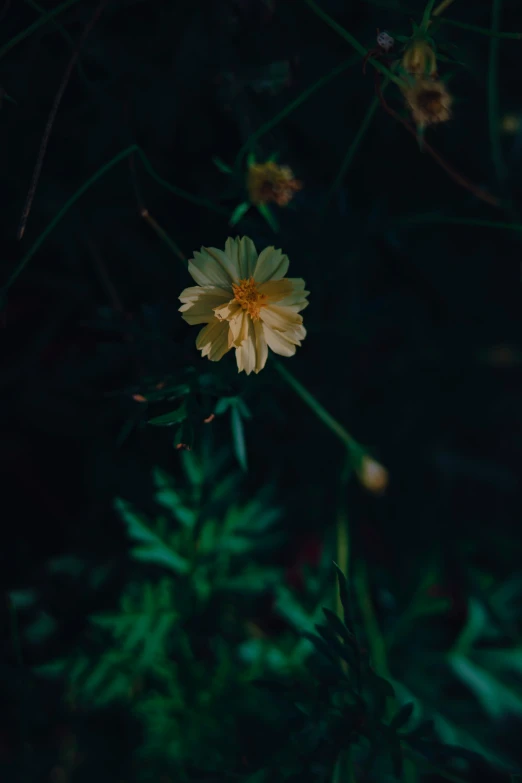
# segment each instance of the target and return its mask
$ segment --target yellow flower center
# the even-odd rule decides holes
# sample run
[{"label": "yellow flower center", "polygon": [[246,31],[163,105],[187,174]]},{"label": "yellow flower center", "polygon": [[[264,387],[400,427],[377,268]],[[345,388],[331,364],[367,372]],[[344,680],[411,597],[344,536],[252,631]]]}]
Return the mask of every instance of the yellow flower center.
[{"label": "yellow flower center", "polygon": [[232,285],[235,301],[241,306],[243,310],[246,310],[253,320],[258,320],[260,311],[262,307],[266,306],[266,302],[267,296],[258,291],[255,280],[252,278],[239,280],[237,284]]}]

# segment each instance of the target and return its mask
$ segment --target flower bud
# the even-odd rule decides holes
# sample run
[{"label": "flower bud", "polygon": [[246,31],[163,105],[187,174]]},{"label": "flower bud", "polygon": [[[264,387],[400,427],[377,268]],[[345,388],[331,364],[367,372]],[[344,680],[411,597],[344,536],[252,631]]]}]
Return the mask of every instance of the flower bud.
[{"label": "flower bud", "polygon": [[434,77],[437,72],[437,63],[435,54],[431,46],[423,39],[415,39],[407,48],[402,60],[402,67],[408,74],[423,77]]},{"label": "flower bud", "polygon": [[362,485],[368,490],[376,494],[382,494],[387,488],[389,481],[389,474],[385,467],[369,456],[365,455],[362,460],[360,468],[358,472],[359,479]]}]

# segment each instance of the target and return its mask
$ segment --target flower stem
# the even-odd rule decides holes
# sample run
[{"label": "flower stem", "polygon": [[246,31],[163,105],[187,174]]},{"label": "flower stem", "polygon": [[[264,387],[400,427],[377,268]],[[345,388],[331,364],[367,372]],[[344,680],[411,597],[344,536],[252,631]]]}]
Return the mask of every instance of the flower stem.
[{"label": "flower stem", "polygon": [[79,1],[77,0],[67,0],[64,3],[47,13],[9,41],[0,48],[0,58],[16,45],[34,32],[49,21]]},{"label": "flower stem", "polygon": [[[500,41],[498,37],[492,37],[490,43],[490,50],[488,74],[488,112],[490,139],[492,156],[497,181],[503,185],[506,179],[506,169],[502,153],[502,148],[499,130],[499,106],[498,83],[498,62]],[[497,33],[499,28],[501,5],[501,0],[493,0],[492,9],[491,32]]]},{"label": "flower stem", "polygon": [[[321,221],[326,213],[332,198],[341,184],[352,161],[358,148],[363,140],[365,134],[369,127],[376,112],[380,105],[380,101],[378,97],[374,97],[368,109],[356,134],[352,141],[344,159],[326,197],[319,216],[319,221]],[[387,78],[383,84],[381,89],[383,93],[389,81]]]},{"label": "flower stem", "polygon": [[139,146],[134,143],[122,151],[101,167],[89,178],[82,184],[50,222],[18,263],[3,288],[4,294],[16,280],[32,257],[69,210],[84,193],[111,169],[124,159],[135,153],[140,159],[148,174],[160,185],[180,198],[228,217],[228,211],[206,200],[193,195],[169,183],[158,175]]},{"label": "flower stem", "polygon": [[355,467],[359,467],[361,461],[366,452],[363,448],[348,432],[318,401],[279,361],[274,360],[275,367],[283,378],[312,410],[316,415],[345,445],[352,459],[352,463]]},{"label": "flower stem", "polygon": [[431,16],[436,17],[440,15],[451,5],[454,0],[442,0],[442,2],[436,7]]},{"label": "flower stem", "polygon": [[296,108],[303,103],[315,92],[342,72],[346,70],[356,62],[355,58],[351,58],[337,66],[331,71],[308,87],[299,95],[270,120],[269,120],[252,133],[237,154],[234,164],[234,169],[238,172],[243,157],[261,137],[271,130],[278,124]]},{"label": "flower stem", "polygon": [[[379,626],[371,594],[366,563],[363,559],[359,559],[355,567],[354,584],[355,591],[364,629],[370,652],[371,664],[376,674],[390,682],[392,679],[388,665],[386,645]],[[389,696],[386,701],[385,714],[389,721],[395,710],[395,698]]]},{"label": "flower stem", "polygon": [[175,242],[150,214],[145,207],[141,212],[141,216],[151,227],[162,241],[169,247],[185,266],[187,265],[187,258]]},{"label": "flower stem", "polygon": [[[315,0],[305,0],[308,6],[324,21],[341,36],[365,59],[368,53],[366,49],[346,30],[316,4]],[[375,69],[387,76],[390,80],[394,82],[403,90],[408,85],[391,71],[378,60],[370,57],[365,61],[372,65]]]}]

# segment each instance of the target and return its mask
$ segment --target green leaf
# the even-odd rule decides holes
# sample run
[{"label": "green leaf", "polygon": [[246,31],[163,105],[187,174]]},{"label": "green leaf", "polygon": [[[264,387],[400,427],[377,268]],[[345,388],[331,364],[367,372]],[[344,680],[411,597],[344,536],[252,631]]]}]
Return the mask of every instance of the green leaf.
[{"label": "green leaf", "polygon": [[171,426],[184,421],[187,417],[187,412],[186,401],[184,401],[177,409],[161,416],[149,419],[148,423],[155,426]]},{"label": "green leaf", "polygon": [[405,735],[405,739],[413,741],[424,738],[433,734],[434,728],[434,724],[432,720],[424,720],[416,727]]},{"label": "green leaf", "polygon": [[224,414],[233,403],[236,398],[230,397],[222,397],[217,403],[214,412],[216,415],[220,415]]},{"label": "green leaf", "polygon": [[263,217],[275,234],[279,232],[279,227],[278,222],[271,210],[266,204],[258,204],[257,208],[262,217]]},{"label": "green leaf", "polygon": [[233,169],[226,164],[220,159],[216,156],[215,156],[211,158],[213,162],[219,170],[223,173],[227,174],[231,174]]},{"label": "green leaf", "polygon": [[351,611],[350,606],[348,584],[345,576],[335,561],[333,564],[336,572],[338,583],[340,599],[343,610],[344,622],[349,631],[354,635],[354,629],[353,622],[351,618]]},{"label": "green leaf", "polygon": [[335,666],[339,666],[338,660],[336,656],[332,651],[327,643],[320,637],[315,634],[307,632],[302,632],[301,635],[303,638],[307,639],[313,643],[316,649],[332,662]]},{"label": "green leaf", "polygon": [[249,167],[253,165],[255,165],[256,161],[255,155],[253,152],[249,152],[247,156],[246,161],[247,167]]},{"label": "green leaf", "polygon": [[353,633],[351,633],[336,614],[328,608],[323,607],[322,610],[331,628],[348,644],[358,653],[358,649],[356,639]]},{"label": "green leaf", "polygon": [[413,712],[414,708],[414,704],[411,702],[402,706],[391,720],[389,725],[390,729],[397,730],[406,724],[409,720]]},{"label": "green leaf", "polygon": [[232,214],[229,220],[229,225],[233,226],[240,222],[240,221],[248,211],[251,206],[250,202],[241,202],[235,209]]},{"label": "green leaf", "polygon": [[189,572],[189,565],[186,559],[182,557],[167,543],[149,528],[147,521],[132,509],[128,503],[118,498],[115,502],[115,507],[127,525],[127,531],[130,538],[141,543],[143,545],[132,550],[132,554],[134,558],[145,562],[149,562],[164,566],[179,574]]},{"label": "green leaf", "polygon": [[248,469],[246,443],[242,418],[238,406],[233,406],[231,410],[231,421],[234,452],[243,471],[247,472]]}]

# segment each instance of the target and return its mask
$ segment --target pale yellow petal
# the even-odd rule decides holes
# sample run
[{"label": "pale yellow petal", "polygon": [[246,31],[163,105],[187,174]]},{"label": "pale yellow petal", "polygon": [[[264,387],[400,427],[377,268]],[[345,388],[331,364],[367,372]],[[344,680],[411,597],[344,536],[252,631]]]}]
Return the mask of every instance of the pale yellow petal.
[{"label": "pale yellow petal", "polygon": [[286,255],[280,250],[271,246],[264,249],[259,256],[253,274],[255,281],[260,284],[272,280],[277,280],[284,278],[289,266],[289,261]]},{"label": "pale yellow petal", "polygon": [[238,372],[244,371],[248,376],[256,367],[256,340],[254,326],[251,319],[247,317],[247,337],[236,348],[236,359],[238,368]]},{"label": "pale yellow petal", "polygon": [[201,286],[197,285],[184,289],[178,298],[182,302],[184,303],[198,299],[204,294],[213,294],[222,298],[230,298],[230,292],[220,287],[208,285],[209,286]]},{"label": "pale yellow petal", "polygon": [[238,313],[241,308],[238,302],[234,298],[214,308],[214,313],[216,317],[220,320],[225,320],[229,321],[233,319]]},{"label": "pale yellow petal", "polygon": [[247,312],[241,309],[240,309],[235,317],[229,322],[230,332],[232,337],[232,341],[235,345],[239,345],[247,338],[251,319]]},{"label": "pale yellow petal", "polygon": [[265,366],[268,356],[268,348],[264,332],[262,321],[255,321],[254,323],[255,341],[256,357],[255,374],[259,373]]},{"label": "pale yellow petal", "polygon": [[295,313],[304,309],[308,304],[306,298],[310,292],[305,290],[305,283],[303,279],[297,278],[287,278],[292,285],[293,290],[289,295],[277,302],[278,306],[291,306]]},{"label": "pale yellow petal", "polygon": [[304,290],[304,280],[300,279],[286,278],[279,280],[271,280],[258,286],[260,293],[266,296],[269,304],[277,303],[278,306],[292,307],[293,312],[297,313],[304,309],[308,304],[306,298],[310,292]]},{"label": "pale yellow petal", "polygon": [[257,286],[260,294],[267,297],[268,303],[274,303],[293,295],[294,290],[291,279],[286,278],[278,280],[270,280]]},{"label": "pale yellow petal", "polygon": [[201,247],[201,252],[195,251],[193,259],[189,260],[188,271],[196,282],[202,286],[212,285],[224,288],[230,292],[232,283],[237,281],[237,269],[232,260],[222,251],[212,248]]},{"label": "pale yellow petal", "polygon": [[217,287],[211,286],[202,287],[196,286],[184,290],[179,298],[183,303],[179,310],[183,315],[183,319],[188,323],[192,325],[203,323],[209,323],[214,317],[214,309],[220,305],[230,297],[229,293]]},{"label": "pale yellow petal", "polygon": [[258,258],[258,254],[254,242],[247,236],[241,238],[239,244],[238,259],[241,279],[248,279],[254,275],[254,271]]},{"label": "pale yellow petal", "polygon": [[276,354],[287,357],[294,355],[296,351],[296,344],[290,341],[284,333],[272,329],[263,324],[263,331],[268,347]]},{"label": "pale yellow petal", "polygon": [[211,361],[219,361],[230,348],[228,344],[228,333],[229,329],[228,322],[215,319],[205,326],[198,335],[196,342],[196,348],[202,352],[202,357],[208,356]]},{"label": "pale yellow petal", "polygon": [[283,332],[293,329],[302,324],[302,317],[288,308],[279,307],[275,305],[270,305],[261,309],[260,313],[260,317],[267,327]]},{"label": "pale yellow petal", "polygon": [[229,237],[225,244],[225,252],[233,261],[237,268],[240,279],[247,279],[251,277],[258,257],[257,251],[253,242],[249,237],[237,237],[233,239]]}]

